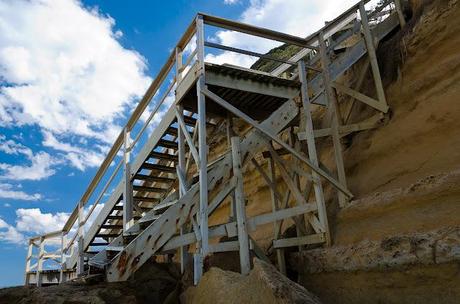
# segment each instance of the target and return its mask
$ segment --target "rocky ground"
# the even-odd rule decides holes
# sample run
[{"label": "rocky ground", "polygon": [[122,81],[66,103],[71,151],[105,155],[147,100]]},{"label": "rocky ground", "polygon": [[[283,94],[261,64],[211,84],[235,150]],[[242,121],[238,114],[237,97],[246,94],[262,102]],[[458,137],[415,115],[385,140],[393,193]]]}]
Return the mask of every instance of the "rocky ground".
[{"label": "rocky ground", "polygon": [[134,275],[135,276],[126,282],[116,283],[108,283],[100,282],[95,278],[91,280],[67,283],[56,286],[52,286],[39,288],[33,287],[16,287],[0,289],[0,304],[7,304],[108,304],[165,303],[179,303],[180,286],[180,275],[175,265],[171,265],[150,263],[146,263],[143,268]]},{"label": "rocky ground", "polygon": [[189,285],[188,280],[183,280],[179,274],[175,265],[149,263],[145,265],[127,282],[113,283],[98,282],[96,278],[89,280],[39,288],[33,287],[13,287],[0,290],[0,304],[123,304],[160,303],[171,304],[175,303],[194,304],[207,303],[238,304],[251,303],[285,304],[292,303],[319,304],[319,299],[300,285],[291,281],[277,271],[275,266],[254,258],[252,272],[247,276],[213,267],[206,272],[199,285],[195,287]]}]

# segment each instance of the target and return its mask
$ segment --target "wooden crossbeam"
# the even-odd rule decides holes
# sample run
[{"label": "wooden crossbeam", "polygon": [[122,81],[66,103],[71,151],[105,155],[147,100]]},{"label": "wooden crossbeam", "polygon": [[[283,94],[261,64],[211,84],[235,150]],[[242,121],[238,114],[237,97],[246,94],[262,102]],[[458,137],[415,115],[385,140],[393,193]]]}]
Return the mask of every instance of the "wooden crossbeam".
[{"label": "wooden crossbeam", "polygon": [[334,187],[342,193],[352,199],[353,195],[349,190],[319,167],[312,164],[309,159],[298,152],[288,145],[283,141],[276,136],[272,134],[247,115],[217,95],[210,91],[205,87],[202,91],[204,95],[205,95],[235,115],[241,118],[258,130],[263,134],[283,147],[289,151],[293,155],[305,163],[314,171],[331,183]]}]

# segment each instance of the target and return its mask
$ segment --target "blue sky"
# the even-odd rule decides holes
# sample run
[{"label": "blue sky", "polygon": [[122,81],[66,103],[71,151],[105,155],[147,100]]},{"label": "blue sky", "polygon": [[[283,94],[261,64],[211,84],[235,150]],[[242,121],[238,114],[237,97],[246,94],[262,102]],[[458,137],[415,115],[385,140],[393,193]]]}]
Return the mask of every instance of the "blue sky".
[{"label": "blue sky", "polygon": [[[308,34],[355,2],[351,0],[337,2],[333,0],[267,0],[135,1],[107,0],[88,0],[80,2],[73,0],[0,0],[0,287],[22,284],[26,250],[26,239],[32,235],[60,229],[87,186],[128,116],[194,16],[199,11],[303,36]],[[226,31],[218,32],[213,31],[207,38],[229,45],[261,52],[267,51],[275,45],[266,42],[254,41]],[[226,53],[208,54],[209,61],[249,65],[255,59],[234,57]]]}]

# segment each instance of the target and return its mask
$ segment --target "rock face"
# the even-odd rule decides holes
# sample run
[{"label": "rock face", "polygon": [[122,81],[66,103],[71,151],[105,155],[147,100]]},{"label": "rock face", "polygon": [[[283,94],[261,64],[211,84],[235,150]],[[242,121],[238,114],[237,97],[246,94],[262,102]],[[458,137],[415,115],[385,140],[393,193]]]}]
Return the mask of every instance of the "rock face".
[{"label": "rock face", "polygon": [[66,283],[59,285],[39,288],[35,287],[16,287],[0,289],[0,304],[12,304],[16,303],[21,304],[86,304],[125,304],[148,303],[179,303],[179,275],[176,269],[175,265],[166,265],[162,264],[148,263],[143,266],[129,281],[117,283],[91,282]]},{"label": "rock face", "polygon": [[319,299],[314,295],[298,284],[290,280],[277,271],[275,267],[254,257],[253,263],[254,267],[248,276],[243,276],[237,273],[228,271],[224,271],[218,268],[212,268],[207,272],[204,275],[198,286],[189,288],[181,297],[182,302],[187,304],[212,303],[218,303],[227,304],[236,303],[240,304],[247,303],[307,303],[316,304],[320,303]]}]

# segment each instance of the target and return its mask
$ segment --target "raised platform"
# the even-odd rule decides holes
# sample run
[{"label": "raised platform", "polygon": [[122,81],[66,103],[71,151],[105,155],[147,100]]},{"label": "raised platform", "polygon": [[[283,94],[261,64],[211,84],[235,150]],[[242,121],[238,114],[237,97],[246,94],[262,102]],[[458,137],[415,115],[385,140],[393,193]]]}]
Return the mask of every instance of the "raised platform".
[{"label": "raised platform", "polygon": [[[290,98],[299,95],[301,83],[297,80],[290,80],[278,77],[265,73],[229,65],[219,65],[206,63],[205,68],[205,82],[209,90],[220,96],[255,120],[264,120]],[[182,103],[185,109],[193,112],[197,112],[197,99],[196,84],[199,66],[195,64],[186,75],[176,91],[176,99],[178,104]],[[212,117],[226,117],[227,111],[211,100],[206,104],[208,114]]]}]

